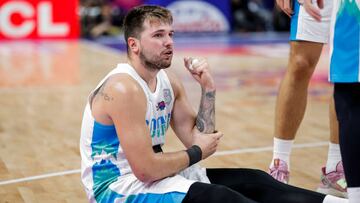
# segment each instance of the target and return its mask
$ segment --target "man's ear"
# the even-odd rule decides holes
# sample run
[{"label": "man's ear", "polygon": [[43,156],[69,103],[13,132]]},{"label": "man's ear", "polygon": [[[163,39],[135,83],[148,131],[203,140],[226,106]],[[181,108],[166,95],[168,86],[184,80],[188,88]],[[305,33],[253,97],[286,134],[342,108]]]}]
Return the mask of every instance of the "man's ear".
[{"label": "man's ear", "polygon": [[128,41],[129,50],[134,53],[138,53],[139,51],[139,42],[136,38],[130,37],[129,36]]}]

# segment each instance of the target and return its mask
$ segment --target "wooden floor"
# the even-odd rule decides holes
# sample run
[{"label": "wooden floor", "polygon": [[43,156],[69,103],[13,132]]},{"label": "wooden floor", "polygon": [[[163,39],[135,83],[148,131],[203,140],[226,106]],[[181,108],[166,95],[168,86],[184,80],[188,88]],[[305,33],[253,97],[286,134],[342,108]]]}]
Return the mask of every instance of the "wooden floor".
[{"label": "wooden floor", "polygon": [[[126,60],[124,52],[81,41],[75,42],[2,42],[0,46],[0,202],[87,202],[80,178],[80,165],[79,142],[82,113],[88,94],[101,78],[118,63]],[[248,167],[266,170],[272,156],[272,143],[275,101],[280,80],[285,71],[288,53],[288,44],[251,45],[243,46],[232,49],[213,49],[213,51],[206,51],[181,47],[175,55],[172,68],[179,76],[183,80],[192,104],[196,109],[199,102],[200,89],[189,74],[184,69],[181,62],[183,56],[202,56],[208,58],[218,87],[216,109],[217,128],[225,133],[217,153],[201,163],[207,167]],[[291,184],[314,190],[319,182],[320,170],[326,160],[328,136],[329,135],[327,102],[332,90],[327,81],[327,57],[323,56],[311,84],[308,106],[304,121],[300,127],[291,158]],[[182,148],[176,140],[174,135],[171,131],[167,137],[166,152]]]}]

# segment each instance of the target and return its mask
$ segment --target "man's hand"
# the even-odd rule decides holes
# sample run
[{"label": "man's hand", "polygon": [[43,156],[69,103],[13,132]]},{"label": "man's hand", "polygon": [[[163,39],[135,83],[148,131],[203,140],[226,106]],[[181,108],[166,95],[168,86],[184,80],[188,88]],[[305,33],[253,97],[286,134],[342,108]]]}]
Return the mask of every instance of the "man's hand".
[{"label": "man's hand", "polygon": [[210,91],[215,90],[215,86],[214,81],[211,75],[208,62],[204,59],[197,59],[189,57],[185,57],[187,58],[184,58],[184,64],[187,69],[192,75],[200,84],[202,88],[202,89]]},{"label": "man's hand", "polygon": [[307,13],[311,16],[317,21],[320,22],[321,20],[321,16],[320,9],[323,9],[324,7],[324,0],[316,0],[317,4],[317,6],[316,7],[313,3],[312,5],[312,0],[303,0],[304,2],[304,4],[303,5]]},{"label": "man's hand", "polygon": [[296,1],[294,0],[276,0],[277,5],[284,13],[290,17],[293,15],[292,4],[291,6],[291,1]]},{"label": "man's hand", "polygon": [[196,145],[200,147],[202,151],[202,159],[205,159],[211,155],[216,152],[219,141],[220,143],[220,139],[223,135],[223,133],[222,132],[218,132],[207,134],[203,134],[198,132],[195,132],[194,136],[193,134],[193,145]]}]

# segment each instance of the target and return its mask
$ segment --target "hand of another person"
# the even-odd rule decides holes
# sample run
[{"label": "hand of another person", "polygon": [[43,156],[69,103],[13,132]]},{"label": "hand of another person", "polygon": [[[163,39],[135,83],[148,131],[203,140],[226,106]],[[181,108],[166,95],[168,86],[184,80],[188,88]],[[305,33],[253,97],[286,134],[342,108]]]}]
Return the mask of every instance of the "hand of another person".
[{"label": "hand of another person", "polygon": [[193,135],[193,145],[197,145],[201,148],[202,152],[202,159],[205,159],[211,155],[216,152],[219,141],[220,143],[220,139],[223,135],[223,133],[222,132],[218,132],[207,134],[203,134],[199,132],[198,132]]},{"label": "hand of another person", "polygon": [[200,83],[201,87],[205,90],[215,90],[215,84],[212,76],[210,72],[209,65],[206,59],[198,59],[189,57],[185,57],[184,60],[184,64],[187,69],[198,82]]},{"label": "hand of another person", "polygon": [[293,15],[292,4],[291,2],[296,0],[276,0],[277,5],[284,13],[290,17]]},{"label": "hand of another person", "polygon": [[320,22],[321,20],[321,16],[320,9],[324,8],[324,0],[316,0],[317,6],[312,3],[312,0],[302,0],[304,1],[303,5],[307,13],[315,19],[316,21]]}]

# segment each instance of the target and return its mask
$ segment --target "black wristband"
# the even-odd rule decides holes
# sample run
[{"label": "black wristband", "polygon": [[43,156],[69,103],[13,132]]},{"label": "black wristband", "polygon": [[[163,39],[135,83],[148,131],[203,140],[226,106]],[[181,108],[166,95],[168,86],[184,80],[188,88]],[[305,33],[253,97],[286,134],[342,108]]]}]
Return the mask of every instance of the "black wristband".
[{"label": "black wristband", "polygon": [[194,145],[192,146],[186,150],[187,153],[189,157],[189,166],[190,166],[198,162],[202,159],[202,151],[200,147],[196,145]]}]

